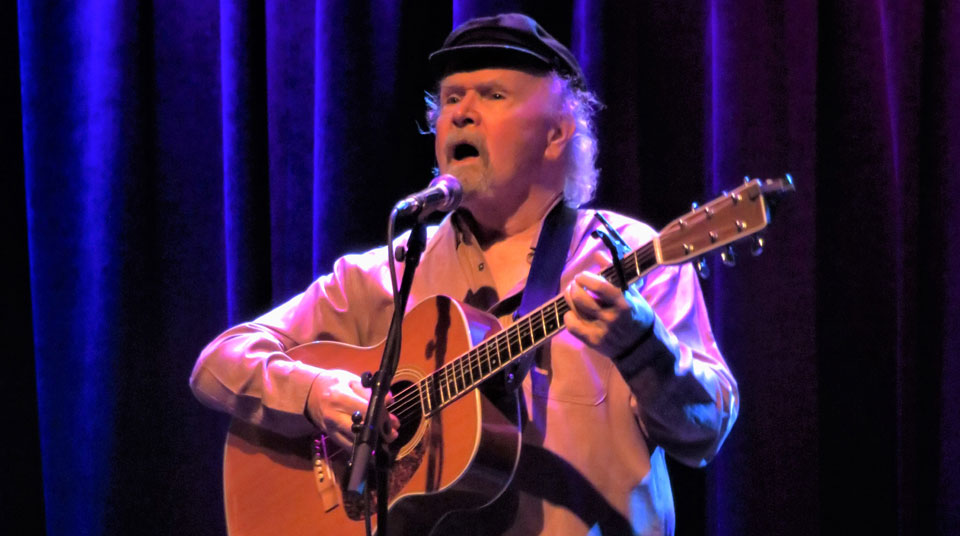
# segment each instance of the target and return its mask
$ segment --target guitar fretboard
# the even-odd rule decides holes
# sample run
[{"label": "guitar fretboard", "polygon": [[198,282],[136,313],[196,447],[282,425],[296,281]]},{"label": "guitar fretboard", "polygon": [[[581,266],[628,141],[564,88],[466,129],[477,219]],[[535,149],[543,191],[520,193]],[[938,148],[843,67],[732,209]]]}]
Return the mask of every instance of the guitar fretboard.
[{"label": "guitar fretboard", "polygon": [[[418,382],[415,387],[422,414],[429,415],[440,410],[467,393],[523,355],[551,338],[565,327],[563,316],[570,309],[563,296],[560,295],[519,319],[507,328],[481,343],[466,353],[452,360]],[[627,286],[657,266],[656,252],[652,241],[620,258]],[[619,287],[621,283],[615,266],[611,265],[602,271],[601,275],[612,284]]]}]

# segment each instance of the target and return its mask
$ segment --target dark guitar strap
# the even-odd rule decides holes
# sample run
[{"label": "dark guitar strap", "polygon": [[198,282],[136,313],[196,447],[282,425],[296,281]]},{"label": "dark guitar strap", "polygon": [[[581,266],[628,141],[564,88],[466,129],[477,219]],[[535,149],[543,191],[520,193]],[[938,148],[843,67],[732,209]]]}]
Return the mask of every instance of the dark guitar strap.
[{"label": "dark guitar strap", "polygon": [[[523,316],[556,296],[560,290],[560,280],[573,235],[573,231],[577,218],[577,210],[560,201],[546,216],[539,236],[519,308],[514,315],[515,319]],[[506,386],[510,389],[516,389],[520,384],[532,365],[537,354],[543,346],[524,355],[505,373]]]}]

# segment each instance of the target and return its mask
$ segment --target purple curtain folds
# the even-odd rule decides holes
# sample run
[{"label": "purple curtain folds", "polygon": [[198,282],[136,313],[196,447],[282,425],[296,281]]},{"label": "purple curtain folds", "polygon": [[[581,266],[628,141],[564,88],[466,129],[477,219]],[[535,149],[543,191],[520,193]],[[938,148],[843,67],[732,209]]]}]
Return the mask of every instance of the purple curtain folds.
[{"label": "purple curtain folds", "polygon": [[[51,534],[223,534],[220,464],[226,417],[204,409],[190,394],[185,382],[202,345],[233,323],[248,320],[301,291],[340,255],[381,244],[390,205],[430,181],[433,138],[424,135],[423,93],[434,85],[425,58],[459,21],[503,11],[527,11],[574,51],[606,109],[599,116],[602,180],[595,204],[630,214],[659,227],[689,208],[750,177],[794,173],[799,190],[776,211],[765,254],[755,259],[743,250],[732,272],[711,259],[713,278],[704,283],[716,335],[741,385],[741,417],[718,458],[704,471],[672,465],[679,534],[960,533],[960,309],[960,285],[949,269],[960,262],[960,139],[960,6],[955,2],[705,2],[459,1],[430,6],[411,0],[285,2],[262,0],[62,3],[22,0],[7,11],[17,22],[17,56],[5,64],[21,95],[5,103],[23,127],[11,147],[23,163],[23,188],[7,208],[27,223],[16,232],[30,253],[16,256],[17,286],[30,290],[7,307],[11,337],[33,341],[13,358],[36,366],[16,368],[6,389],[19,402],[9,408],[37,420],[41,462],[42,483],[20,476],[3,484],[4,498],[24,489],[43,490],[44,514],[31,528]],[[25,302],[31,314],[8,314]]]}]

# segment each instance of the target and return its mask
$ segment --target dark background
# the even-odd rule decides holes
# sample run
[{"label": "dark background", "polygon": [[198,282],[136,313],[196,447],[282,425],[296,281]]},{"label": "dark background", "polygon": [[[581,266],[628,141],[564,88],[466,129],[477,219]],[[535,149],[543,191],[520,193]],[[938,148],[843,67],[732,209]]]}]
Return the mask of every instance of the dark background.
[{"label": "dark background", "polygon": [[2,3],[5,194],[2,198],[6,274],[2,317],[5,341],[2,518],[24,522],[26,534],[223,534],[220,463],[227,417],[203,408],[190,394],[186,379],[203,344],[230,325],[253,317],[301,290],[339,255],[382,243],[388,209],[398,198],[427,184],[432,166],[432,137],[421,136],[423,91],[432,85],[425,60],[455,24],[476,15],[518,10],[531,14],[575,53],[606,108],[600,115],[602,183],[595,204],[663,225],[690,206],[750,177],[793,173],[799,190],[777,213],[763,257],[744,255],[732,272],[712,259],[714,277],[704,284],[715,332],[742,391],[740,417],[718,458],[705,471],[673,466],[679,534],[960,534],[960,284],[951,269],[960,261],[960,111],[960,7],[957,2],[670,1],[617,2],[597,0],[472,2],[207,0],[49,2]]}]

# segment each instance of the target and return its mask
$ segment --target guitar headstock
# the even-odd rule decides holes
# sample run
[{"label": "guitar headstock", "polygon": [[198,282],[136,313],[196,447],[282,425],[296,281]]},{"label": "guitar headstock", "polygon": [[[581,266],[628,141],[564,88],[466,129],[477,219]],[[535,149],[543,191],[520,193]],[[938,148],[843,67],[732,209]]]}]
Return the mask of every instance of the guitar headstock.
[{"label": "guitar headstock", "polygon": [[661,264],[679,264],[696,258],[706,253],[755,234],[765,228],[769,223],[771,206],[784,195],[795,190],[792,178],[789,174],[781,178],[762,180],[758,179],[748,180],[741,186],[699,207],[671,222],[661,230],[659,237]]}]

